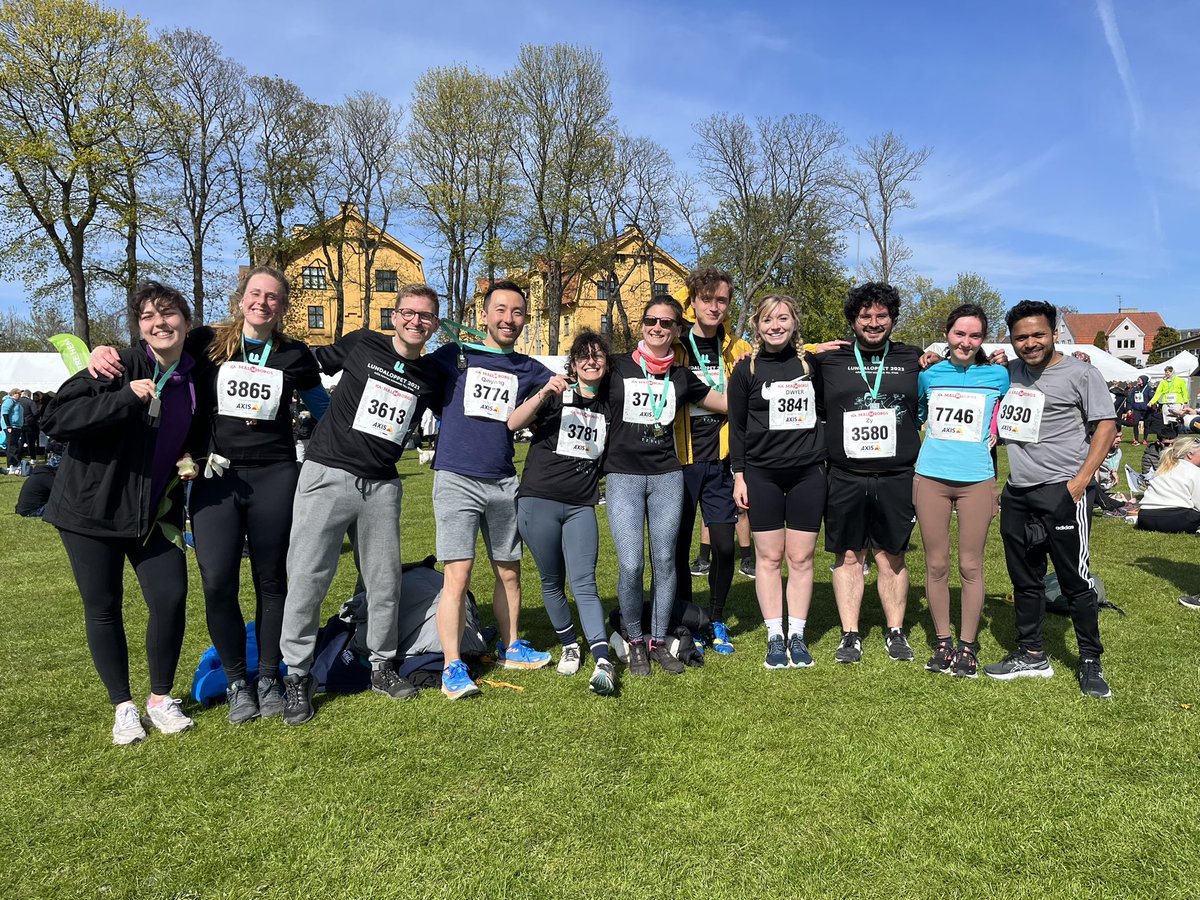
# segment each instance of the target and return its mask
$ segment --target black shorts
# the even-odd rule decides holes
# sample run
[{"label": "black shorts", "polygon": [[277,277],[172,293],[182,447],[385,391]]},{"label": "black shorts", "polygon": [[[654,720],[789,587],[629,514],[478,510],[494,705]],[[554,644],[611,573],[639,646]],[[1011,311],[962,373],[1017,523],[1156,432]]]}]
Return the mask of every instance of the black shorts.
[{"label": "black shorts", "polygon": [[831,467],[829,471],[825,524],[825,550],[835,553],[863,550],[870,546],[898,556],[907,551],[915,521],[913,498],[913,470],[892,473],[862,474]]},{"label": "black shorts", "polygon": [[728,460],[697,462],[683,466],[684,488],[684,502],[692,508],[699,502],[705,525],[737,523],[738,513],[733,497],[733,477]]},{"label": "black shorts", "polygon": [[748,465],[743,473],[749,501],[748,515],[752,532],[766,532],[786,528],[797,531],[816,533],[820,530],[826,495],[826,465],[822,462],[798,467],[774,468],[761,468]]}]

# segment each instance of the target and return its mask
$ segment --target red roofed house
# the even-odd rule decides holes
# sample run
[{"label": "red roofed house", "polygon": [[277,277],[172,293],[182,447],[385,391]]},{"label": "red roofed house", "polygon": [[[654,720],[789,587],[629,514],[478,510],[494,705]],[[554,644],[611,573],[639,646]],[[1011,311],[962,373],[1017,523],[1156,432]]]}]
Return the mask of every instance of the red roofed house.
[{"label": "red roofed house", "polygon": [[1145,365],[1151,351],[1155,334],[1166,325],[1158,312],[1141,312],[1132,308],[1123,308],[1114,313],[1085,314],[1081,313],[1064,314],[1059,321],[1059,340],[1066,343],[1093,344],[1097,335],[1103,331],[1107,339],[1106,349],[1114,356],[1138,367]]}]

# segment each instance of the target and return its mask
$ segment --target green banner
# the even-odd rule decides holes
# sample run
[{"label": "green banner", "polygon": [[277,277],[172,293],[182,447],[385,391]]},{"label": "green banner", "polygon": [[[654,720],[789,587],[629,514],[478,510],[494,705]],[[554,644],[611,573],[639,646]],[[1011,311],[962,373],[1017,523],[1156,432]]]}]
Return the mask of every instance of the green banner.
[{"label": "green banner", "polygon": [[60,354],[70,376],[87,367],[89,356],[89,350],[80,338],[73,334],[62,333],[51,336],[48,340]]}]

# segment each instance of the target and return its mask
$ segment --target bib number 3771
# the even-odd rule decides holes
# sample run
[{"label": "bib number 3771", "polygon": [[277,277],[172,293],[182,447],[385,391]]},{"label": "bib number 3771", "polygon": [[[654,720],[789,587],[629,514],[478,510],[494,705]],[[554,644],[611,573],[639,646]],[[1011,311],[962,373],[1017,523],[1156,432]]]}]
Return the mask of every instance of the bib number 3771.
[{"label": "bib number 3771", "polygon": [[854,410],[845,413],[843,420],[843,443],[846,456],[850,459],[861,459],[868,460],[889,458],[896,456],[897,428],[896,410],[889,408]]}]

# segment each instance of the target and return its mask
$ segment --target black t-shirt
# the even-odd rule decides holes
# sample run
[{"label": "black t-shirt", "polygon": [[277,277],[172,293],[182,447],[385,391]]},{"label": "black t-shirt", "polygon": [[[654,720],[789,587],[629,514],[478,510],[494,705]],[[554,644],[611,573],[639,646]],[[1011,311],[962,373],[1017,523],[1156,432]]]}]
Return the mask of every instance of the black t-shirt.
[{"label": "black t-shirt", "polygon": [[[687,414],[686,404],[701,401],[708,393],[709,387],[687,368],[672,366],[669,375],[669,388],[665,388],[663,378],[651,376],[648,386],[640,364],[633,360],[630,353],[613,357],[608,391],[610,425],[607,452],[603,467],[604,473],[618,473],[651,475],[680,470],[681,466],[675,451],[674,416]],[[658,410],[657,429],[652,419]]]},{"label": "black t-shirt", "polygon": [[[828,456],[823,422],[822,384],[820,369],[811,355],[803,354],[803,361],[790,346],[777,353],[763,349],[754,360],[754,371],[752,376],[750,359],[741,360],[735,367],[729,383],[730,454],[733,471],[744,471],[747,465],[762,468],[786,468],[807,465],[825,460]],[[812,385],[811,395],[801,386],[806,382]],[[794,388],[786,393],[779,383],[785,383]],[[793,427],[810,423],[813,427]],[[776,428],[771,427],[774,416]]]},{"label": "black t-shirt", "polygon": [[[721,353],[723,333],[720,329],[717,335],[711,338],[703,337],[694,326],[691,333],[702,359],[698,359],[686,334],[682,337],[681,342],[687,353],[689,369],[707,386],[714,389],[723,384],[723,359]],[[691,417],[692,458],[695,462],[716,461],[721,458],[720,431],[726,420],[725,416],[697,407],[686,410]],[[708,384],[711,378],[715,384]]]},{"label": "black t-shirt", "polygon": [[[533,427],[533,437],[527,456],[517,496],[540,498],[578,506],[595,506],[599,500],[599,486],[602,458],[593,460],[584,455],[584,444],[603,451],[604,443],[596,417],[603,423],[603,431],[607,434],[610,417],[606,384],[602,384],[596,396],[586,398],[578,391],[572,391],[565,426],[563,398],[556,396],[550,398],[540,410]],[[571,446],[562,448],[574,455],[559,452],[559,436],[564,430]]]},{"label": "black t-shirt", "polygon": [[[862,472],[895,471],[914,466],[920,447],[919,429],[917,419],[919,361],[923,351],[912,345],[889,341],[886,353],[862,353],[863,368],[858,367],[854,345],[820,354],[816,357],[823,383],[827,446],[832,464],[841,468]],[[872,409],[894,409],[897,429],[895,455],[876,458],[849,458],[846,451],[846,413]],[[870,394],[881,364],[883,373],[877,396]]]},{"label": "black t-shirt", "polygon": [[[214,329],[203,326],[189,333],[185,348],[196,362],[192,375],[196,393],[196,409],[188,445],[194,455],[205,455],[211,451],[230,459],[234,465],[259,465],[296,460],[290,401],[293,391],[309,390],[320,384],[319,370],[312,352],[304,342],[292,338],[277,344],[274,339],[264,368],[282,371],[282,386],[275,418],[248,424],[247,418],[219,413],[220,391],[225,393],[227,401],[251,402],[243,383],[235,379],[220,378],[221,367],[210,360],[208,350],[214,338]],[[240,345],[229,361],[235,363],[248,362],[259,366],[264,345],[246,340],[244,350]],[[252,393],[261,394],[261,386],[254,384]]]},{"label": "black t-shirt", "polygon": [[331,346],[316,348],[316,357],[323,370],[331,375],[341,371],[342,376],[333,392],[329,408],[317,426],[306,452],[306,459],[372,480],[394,480],[397,476],[396,466],[409,433],[418,423],[431,398],[439,395],[444,379],[426,357],[415,360],[404,359],[395,351],[391,337],[366,329],[360,329],[345,336]]}]

